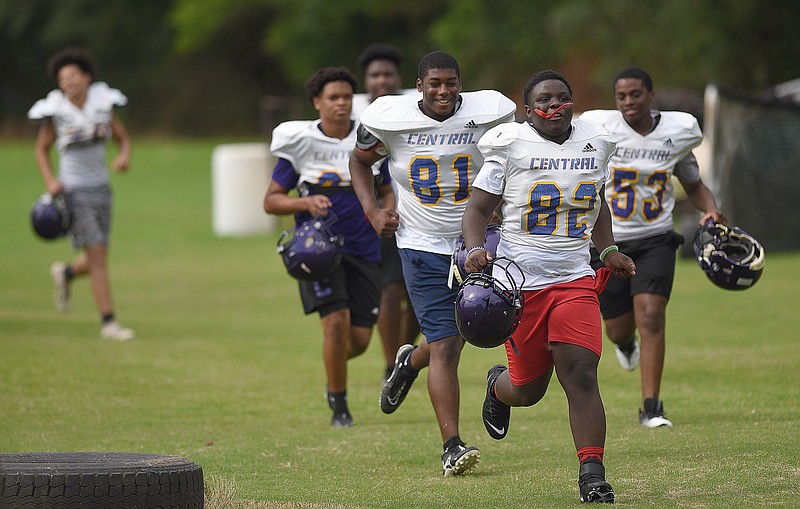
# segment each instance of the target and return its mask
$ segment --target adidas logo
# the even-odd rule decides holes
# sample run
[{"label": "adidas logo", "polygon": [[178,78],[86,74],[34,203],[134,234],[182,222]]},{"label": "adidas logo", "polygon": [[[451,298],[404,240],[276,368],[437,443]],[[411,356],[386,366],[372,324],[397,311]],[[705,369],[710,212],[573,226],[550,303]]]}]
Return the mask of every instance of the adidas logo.
[{"label": "adidas logo", "polygon": [[668,138],[664,143],[664,145],[670,147],[674,147],[674,145],[671,139],[672,138]]},{"label": "adidas logo", "polygon": [[473,121],[475,120],[470,120],[466,125],[465,123],[464,128],[468,128],[473,129],[480,127]]},{"label": "adidas logo", "polygon": [[597,150],[589,143],[588,142],[582,150],[582,152],[594,152]]}]

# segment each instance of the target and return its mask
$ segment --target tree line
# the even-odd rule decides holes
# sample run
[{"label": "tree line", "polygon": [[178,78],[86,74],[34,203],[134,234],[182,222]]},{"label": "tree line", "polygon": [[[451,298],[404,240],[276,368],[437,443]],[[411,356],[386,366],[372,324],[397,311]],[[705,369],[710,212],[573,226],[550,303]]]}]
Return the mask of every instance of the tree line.
[{"label": "tree line", "polygon": [[[655,77],[657,96],[672,98],[671,106],[701,114],[702,91],[710,81],[743,91],[757,91],[798,77],[800,66],[800,11],[793,0],[572,0],[555,4],[541,0],[443,0],[437,3],[424,0],[349,0],[338,2],[311,0],[0,0],[0,107],[0,136],[28,135],[34,131],[24,118],[29,106],[55,86],[45,74],[46,61],[58,48],[80,45],[95,54],[98,78],[126,92],[131,102],[123,117],[135,132],[156,135],[251,135],[268,133],[274,123],[289,115],[315,116],[303,97],[302,83],[319,66],[345,65],[361,78],[363,72],[356,67],[358,53],[373,41],[394,44],[406,56],[401,68],[405,86],[413,87],[418,59],[430,50],[443,49],[455,55],[461,64],[465,89],[494,88],[521,102],[521,87],[534,72],[548,67],[561,71],[572,83],[578,108],[613,107],[611,80],[619,69],[630,64],[644,67]],[[263,97],[271,97],[269,114],[265,114]],[[285,112],[275,99],[285,97]]]}]

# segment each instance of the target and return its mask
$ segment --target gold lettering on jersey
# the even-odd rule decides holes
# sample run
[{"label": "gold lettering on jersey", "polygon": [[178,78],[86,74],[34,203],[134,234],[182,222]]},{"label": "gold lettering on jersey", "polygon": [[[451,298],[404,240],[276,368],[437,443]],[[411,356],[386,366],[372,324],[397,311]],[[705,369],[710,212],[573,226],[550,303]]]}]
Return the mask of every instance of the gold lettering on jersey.
[{"label": "gold lettering on jersey", "polygon": [[657,149],[635,148],[617,146],[614,153],[614,157],[625,159],[639,159],[659,161],[669,161],[671,154],[671,150]]},{"label": "gold lettering on jersey", "polygon": [[598,167],[595,157],[565,158],[543,158],[535,157],[530,160],[529,170],[596,170]]},{"label": "gold lettering on jersey", "polygon": [[422,145],[426,146],[443,145],[473,145],[478,143],[474,132],[464,132],[462,133],[446,133],[442,134],[428,133],[410,133],[407,135],[406,142],[409,145]]}]

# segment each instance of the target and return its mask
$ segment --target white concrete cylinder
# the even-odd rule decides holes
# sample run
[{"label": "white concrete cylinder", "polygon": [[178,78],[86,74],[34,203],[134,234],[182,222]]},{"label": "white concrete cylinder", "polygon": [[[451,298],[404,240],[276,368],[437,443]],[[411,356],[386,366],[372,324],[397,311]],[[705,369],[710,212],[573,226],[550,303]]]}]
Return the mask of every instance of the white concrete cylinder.
[{"label": "white concrete cylinder", "polygon": [[274,165],[266,143],[221,144],[212,151],[212,200],[213,232],[219,236],[243,236],[273,232],[277,226],[277,218],[264,212],[263,201],[270,179],[271,172]]}]

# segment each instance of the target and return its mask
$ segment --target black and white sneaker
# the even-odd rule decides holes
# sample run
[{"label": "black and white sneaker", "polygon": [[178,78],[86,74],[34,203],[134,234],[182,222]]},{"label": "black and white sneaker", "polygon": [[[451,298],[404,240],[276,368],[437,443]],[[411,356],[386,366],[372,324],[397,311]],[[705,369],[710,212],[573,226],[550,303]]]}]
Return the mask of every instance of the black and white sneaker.
[{"label": "black and white sneaker", "polygon": [[397,353],[394,368],[391,374],[384,384],[381,394],[380,401],[380,406],[382,411],[387,414],[391,414],[398,408],[405,398],[412,384],[417,377],[418,371],[413,369],[410,364],[410,358],[415,346],[407,344],[400,347]]},{"label": "black and white sneaker", "polygon": [[474,447],[467,447],[459,438],[455,443],[445,450],[442,456],[443,472],[444,477],[459,475],[475,467],[480,461],[480,451]]},{"label": "black and white sneaker", "polygon": [[351,427],[354,425],[352,417],[349,411],[350,410],[346,410],[342,412],[334,412],[332,417],[331,424],[332,427]]},{"label": "black and white sneaker", "polygon": [[616,356],[621,367],[626,370],[629,371],[635,370],[640,364],[640,349],[639,344],[635,337],[631,341],[631,342],[625,345],[615,345],[615,350]]},{"label": "black and white sneaker", "polygon": [[639,411],[639,417],[641,425],[650,428],[655,428],[664,426],[671,427],[673,425],[671,421],[665,418],[664,413],[663,402],[655,398],[647,398],[644,402],[644,409]]},{"label": "black and white sneaker", "polygon": [[507,368],[502,365],[498,364],[489,369],[487,376],[487,381],[486,394],[482,410],[483,423],[489,435],[496,440],[500,440],[506,437],[510,420],[510,406],[499,400],[494,394],[494,387],[497,379]]},{"label": "black and white sneaker", "polygon": [[605,469],[603,464],[594,462],[586,462],[580,466],[578,483],[580,491],[580,499],[582,503],[609,503],[613,504],[615,501],[615,495],[612,487],[605,479]]}]

